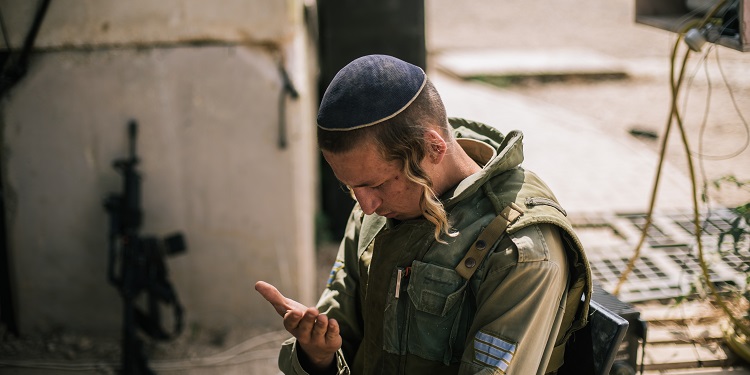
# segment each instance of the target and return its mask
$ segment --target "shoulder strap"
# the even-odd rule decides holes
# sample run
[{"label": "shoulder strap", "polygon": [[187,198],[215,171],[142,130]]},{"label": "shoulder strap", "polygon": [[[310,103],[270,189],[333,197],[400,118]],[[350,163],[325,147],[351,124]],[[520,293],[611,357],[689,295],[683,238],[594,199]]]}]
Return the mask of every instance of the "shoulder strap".
[{"label": "shoulder strap", "polygon": [[[490,223],[481,233],[459,264],[455,267],[455,271],[466,280],[470,280],[490,251],[491,247],[496,243],[505,232],[508,226],[514,222],[523,214],[524,210],[514,203],[509,203]],[[567,301],[563,319],[563,325],[571,325],[580,309],[578,305],[582,302],[587,306],[590,293],[584,293],[584,283],[579,281],[573,284],[567,294]],[[564,356],[566,343],[572,332],[580,328],[580,323],[566,330],[562,327],[556,340],[559,344],[554,347],[546,373],[559,369],[564,362]],[[586,322],[586,312],[583,311],[583,326]],[[585,300],[581,301],[583,295]]]},{"label": "shoulder strap", "polygon": [[502,210],[479,235],[478,239],[474,242],[469,250],[459,264],[456,266],[455,271],[465,279],[469,281],[485,258],[494,244],[506,230],[508,226],[523,214],[524,210],[512,202]]}]

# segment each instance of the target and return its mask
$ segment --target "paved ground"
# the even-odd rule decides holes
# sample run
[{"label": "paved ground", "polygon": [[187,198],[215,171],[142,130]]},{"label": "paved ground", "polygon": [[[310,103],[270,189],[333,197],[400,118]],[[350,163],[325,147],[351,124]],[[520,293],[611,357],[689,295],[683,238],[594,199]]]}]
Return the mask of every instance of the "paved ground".
[{"label": "paved ground", "polygon": [[[428,43],[431,52],[430,67],[435,72],[447,58],[460,53],[483,51],[499,52],[495,65],[502,66],[506,55],[521,52],[539,60],[539,53],[580,54],[581,67],[587,64],[584,54],[603,56],[629,76],[624,80],[565,81],[549,84],[529,84],[513,86],[491,93],[485,88],[449,80],[439,82],[451,88],[444,94],[450,113],[479,118],[501,129],[519,128],[526,133],[528,164],[553,184],[563,202],[572,211],[583,210],[638,209],[645,206],[655,171],[656,154],[661,140],[636,139],[627,132],[632,129],[651,131],[659,136],[663,134],[670,106],[669,83],[669,53],[675,38],[673,34],[634,22],[634,1],[567,0],[554,2],[512,0],[500,3],[484,0],[471,3],[475,6],[457,6],[446,0],[428,1]],[[744,148],[748,135],[747,125],[736,111],[729,94],[728,83],[745,120],[750,119],[750,53],[742,53],[722,47],[713,50],[706,64],[691,64],[687,70],[689,94],[684,117],[692,149],[698,152],[701,125],[706,104],[710,98],[709,116],[703,135],[703,155],[725,156],[742,151],[734,158],[702,159],[707,181],[733,174],[744,180],[750,180],[750,149]],[[686,161],[677,131],[672,131],[667,158],[672,166],[666,178],[675,184],[665,186],[665,200],[660,200],[663,206],[682,205],[678,200],[683,196],[689,206],[689,188],[685,185]],[[716,202],[731,206],[750,201],[750,194],[725,189],[719,194],[711,194]],[[701,61],[700,55],[693,55],[692,63]],[[721,63],[721,70],[716,61],[717,52]],[[727,78],[726,84],[722,78],[722,70]],[[703,67],[708,67],[708,80]],[[524,65],[533,66],[533,60]]]}]

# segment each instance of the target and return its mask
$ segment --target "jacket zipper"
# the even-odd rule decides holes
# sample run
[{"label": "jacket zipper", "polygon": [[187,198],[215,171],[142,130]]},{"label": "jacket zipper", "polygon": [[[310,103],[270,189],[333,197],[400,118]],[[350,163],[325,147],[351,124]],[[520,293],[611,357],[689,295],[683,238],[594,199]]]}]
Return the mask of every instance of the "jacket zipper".
[{"label": "jacket zipper", "polygon": [[556,202],[548,198],[538,197],[529,197],[525,199],[525,204],[527,207],[531,207],[539,205],[544,205],[552,207],[556,209],[561,212],[565,216],[567,216],[567,212]]}]

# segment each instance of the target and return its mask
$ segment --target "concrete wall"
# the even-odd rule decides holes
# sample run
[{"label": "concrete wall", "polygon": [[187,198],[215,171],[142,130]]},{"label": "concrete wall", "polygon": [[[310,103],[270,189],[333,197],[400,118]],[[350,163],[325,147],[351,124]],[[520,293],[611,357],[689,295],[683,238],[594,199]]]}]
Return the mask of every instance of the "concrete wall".
[{"label": "concrete wall", "polygon": [[[280,322],[252,288],[259,278],[277,284],[288,296],[313,303],[313,221],[315,205],[316,153],[314,145],[314,64],[301,1],[260,0],[104,1],[52,1],[25,78],[8,93],[2,103],[3,165],[9,254],[14,297],[21,332],[62,328],[98,335],[116,334],[121,323],[121,299],[106,279],[108,218],[101,202],[110,193],[120,193],[122,181],[111,165],[113,159],[127,157],[126,123],[132,118],[139,122],[138,154],[141,158],[143,233],[162,236],[178,230],[186,234],[188,253],[167,259],[170,275],[191,323],[210,327],[263,326]],[[22,44],[38,2],[0,0],[10,42],[16,48]],[[285,109],[288,143],[285,149],[278,146],[281,79],[278,64],[285,66],[301,96],[298,100],[287,99]]]}]

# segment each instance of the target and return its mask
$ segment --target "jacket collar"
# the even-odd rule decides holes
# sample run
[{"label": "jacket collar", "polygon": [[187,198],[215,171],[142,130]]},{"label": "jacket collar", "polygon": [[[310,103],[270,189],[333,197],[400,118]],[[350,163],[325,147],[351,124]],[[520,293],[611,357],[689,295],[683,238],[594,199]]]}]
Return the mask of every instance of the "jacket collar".
[{"label": "jacket collar", "polygon": [[449,120],[459,144],[469,155],[483,167],[480,171],[467,177],[454,187],[442,195],[441,200],[447,210],[464,198],[472,194],[491,178],[517,167],[523,162],[523,147],[522,143],[523,135],[520,131],[511,131],[505,136],[496,129],[481,123],[458,118],[450,118]]}]

